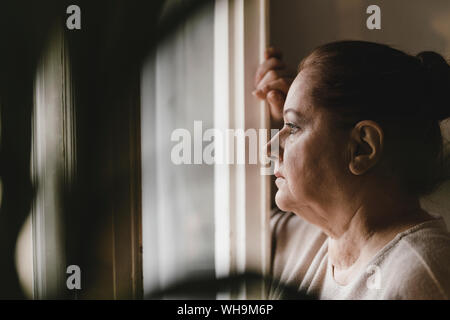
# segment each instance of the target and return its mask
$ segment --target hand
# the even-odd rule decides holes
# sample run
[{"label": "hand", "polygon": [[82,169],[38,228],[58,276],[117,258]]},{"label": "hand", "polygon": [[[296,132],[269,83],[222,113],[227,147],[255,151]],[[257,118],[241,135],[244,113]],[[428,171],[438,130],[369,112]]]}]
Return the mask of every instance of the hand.
[{"label": "hand", "polygon": [[283,125],[283,108],[287,93],[295,77],[295,72],[289,70],[281,59],[283,54],[278,50],[272,47],[268,47],[265,52],[265,60],[258,68],[255,77],[255,89],[252,94],[263,100],[266,100],[269,105],[271,121],[271,128],[275,128],[280,129]]}]

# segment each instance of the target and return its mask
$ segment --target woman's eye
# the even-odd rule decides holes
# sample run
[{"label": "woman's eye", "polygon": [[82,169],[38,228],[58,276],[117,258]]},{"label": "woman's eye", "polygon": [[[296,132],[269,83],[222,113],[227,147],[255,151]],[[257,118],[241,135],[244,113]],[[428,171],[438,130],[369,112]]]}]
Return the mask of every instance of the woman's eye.
[{"label": "woman's eye", "polygon": [[292,123],[285,123],[286,126],[289,127],[290,131],[289,130],[290,134],[295,134],[299,129],[299,127]]}]

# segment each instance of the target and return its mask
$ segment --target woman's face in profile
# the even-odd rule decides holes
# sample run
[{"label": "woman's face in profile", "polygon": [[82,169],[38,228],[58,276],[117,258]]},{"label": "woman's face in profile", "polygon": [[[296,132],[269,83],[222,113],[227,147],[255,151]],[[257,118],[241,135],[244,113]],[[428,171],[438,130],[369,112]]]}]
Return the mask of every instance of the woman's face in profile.
[{"label": "woman's face in profile", "polygon": [[347,156],[348,134],[342,130],[337,130],[331,113],[325,109],[314,106],[310,97],[311,87],[307,70],[303,70],[296,77],[288,93],[284,107],[284,120],[285,124],[279,135],[279,142],[280,146],[279,155],[275,167],[276,183],[278,190],[275,200],[279,208],[284,211],[291,211],[300,215],[311,222],[326,227],[324,222],[340,218],[338,217],[328,217],[326,212],[342,200],[344,190],[350,174],[348,167]]}]

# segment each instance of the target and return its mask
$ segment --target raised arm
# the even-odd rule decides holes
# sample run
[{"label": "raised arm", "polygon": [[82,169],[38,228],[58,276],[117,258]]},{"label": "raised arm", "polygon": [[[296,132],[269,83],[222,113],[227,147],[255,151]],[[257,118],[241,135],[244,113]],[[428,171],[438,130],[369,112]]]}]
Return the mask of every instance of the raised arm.
[{"label": "raised arm", "polygon": [[266,100],[270,107],[271,127],[272,128],[280,129],[283,125],[283,108],[287,93],[295,77],[295,71],[288,68],[282,60],[282,52],[272,47],[268,47],[265,52],[265,60],[258,68],[255,77],[255,89],[253,93],[255,96],[263,100]]}]

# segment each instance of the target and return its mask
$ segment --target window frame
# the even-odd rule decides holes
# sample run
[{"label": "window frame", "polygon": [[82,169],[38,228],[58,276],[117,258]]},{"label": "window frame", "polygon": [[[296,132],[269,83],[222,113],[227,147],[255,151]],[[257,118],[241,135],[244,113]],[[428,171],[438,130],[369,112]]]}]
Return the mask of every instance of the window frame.
[{"label": "window frame", "polygon": [[[257,67],[263,60],[268,37],[268,0],[245,1],[241,0],[216,0],[215,17],[215,69],[214,73],[215,87],[215,128],[220,130],[233,129],[269,129],[268,107],[264,103],[257,100],[251,93],[254,89],[253,79]],[[261,165],[215,164],[215,260],[217,277],[227,277],[242,273],[255,272],[264,276],[268,275],[270,268],[270,254],[271,248],[269,219],[271,206],[270,195],[270,176],[261,174]],[[259,299],[266,298],[266,290],[264,280],[257,286],[252,286],[252,290],[244,287],[237,293],[231,292],[220,294],[219,299],[235,298],[248,299]],[[236,147],[228,141],[224,146],[223,154],[237,153]]]}]

